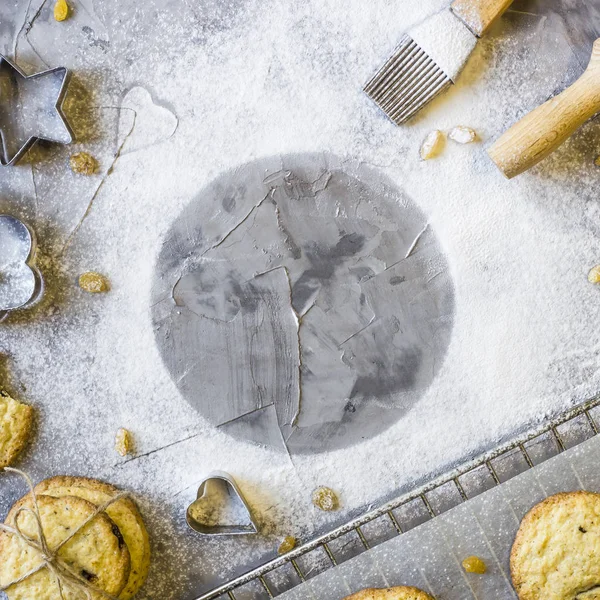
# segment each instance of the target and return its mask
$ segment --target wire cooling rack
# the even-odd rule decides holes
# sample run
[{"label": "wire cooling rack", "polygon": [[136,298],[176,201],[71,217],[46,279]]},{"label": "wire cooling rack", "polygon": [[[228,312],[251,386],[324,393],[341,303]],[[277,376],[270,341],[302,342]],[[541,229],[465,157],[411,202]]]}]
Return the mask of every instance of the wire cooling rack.
[{"label": "wire cooling rack", "polygon": [[600,426],[600,395],[572,409],[517,438],[417,488],[394,499],[295,549],[284,556],[272,560],[196,598],[196,600],[267,600],[278,596],[326,570],[336,566],[387,540],[399,535],[488,490],[564,451],[598,434]]}]

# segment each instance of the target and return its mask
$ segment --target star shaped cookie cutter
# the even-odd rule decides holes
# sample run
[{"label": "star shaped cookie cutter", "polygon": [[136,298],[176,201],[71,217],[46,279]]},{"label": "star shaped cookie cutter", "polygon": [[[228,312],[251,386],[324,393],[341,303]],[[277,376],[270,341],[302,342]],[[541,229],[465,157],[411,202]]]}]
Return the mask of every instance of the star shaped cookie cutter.
[{"label": "star shaped cookie cutter", "polygon": [[39,300],[43,294],[44,286],[42,277],[35,264],[36,241],[33,231],[24,223],[15,217],[5,214],[0,214],[0,322],[12,311],[30,306]]},{"label": "star shaped cookie cutter", "polygon": [[[69,73],[65,67],[58,67],[27,76],[19,67],[4,56],[0,54],[0,129],[1,147],[0,164],[6,166],[16,164],[39,140],[55,143],[69,143],[73,141],[74,135],[62,109],[68,85]],[[43,79],[45,84],[51,83],[53,88],[42,94],[44,86],[39,86]]]}]

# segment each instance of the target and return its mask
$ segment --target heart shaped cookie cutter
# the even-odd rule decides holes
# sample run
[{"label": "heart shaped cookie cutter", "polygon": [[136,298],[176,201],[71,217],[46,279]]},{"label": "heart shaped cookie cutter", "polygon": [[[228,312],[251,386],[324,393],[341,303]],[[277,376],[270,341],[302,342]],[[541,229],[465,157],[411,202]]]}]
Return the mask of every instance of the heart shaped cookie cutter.
[{"label": "heart shaped cookie cutter", "polygon": [[215,471],[202,481],[197,492],[197,499],[187,508],[186,519],[188,526],[196,532],[205,535],[241,535],[256,534],[258,529],[253,519],[251,511],[241,491],[231,476],[223,471]]},{"label": "heart shaped cookie cutter", "polygon": [[39,300],[42,296],[44,287],[41,275],[35,265],[36,240],[33,231],[24,223],[15,217],[7,214],[0,214],[0,322],[12,311],[30,306]]}]

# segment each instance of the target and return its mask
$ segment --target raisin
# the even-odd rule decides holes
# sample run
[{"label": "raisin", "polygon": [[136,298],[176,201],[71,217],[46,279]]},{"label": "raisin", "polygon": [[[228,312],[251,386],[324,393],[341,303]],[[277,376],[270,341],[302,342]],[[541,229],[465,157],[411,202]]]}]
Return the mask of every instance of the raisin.
[{"label": "raisin", "polygon": [[470,573],[483,574],[486,572],[486,566],[483,560],[478,557],[474,556],[469,556],[462,561],[462,565],[466,572]]},{"label": "raisin", "polygon": [[93,175],[98,169],[98,163],[94,157],[84,151],[71,155],[69,162],[71,168],[74,173],[86,175]]},{"label": "raisin", "polygon": [[132,452],[133,444],[132,436],[128,430],[121,427],[117,432],[115,439],[115,448],[118,453],[119,454],[124,457]]},{"label": "raisin", "polygon": [[600,283],[600,265],[596,265],[589,271],[588,276],[588,282],[596,284]]},{"label": "raisin", "polygon": [[324,511],[333,511],[338,509],[339,505],[339,500],[335,492],[329,488],[325,487],[320,487],[313,492],[312,499],[313,505]]},{"label": "raisin", "polygon": [[289,552],[295,548],[297,544],[297,539],[292,536],[286,536],[281,543],[278,549],[278,554],[281,555],[285,554]]},{"label": "raisin", "polygon": [[439,130],[433,130],[427,135],[420,148],[420,155],[423,160],[427,160],[435,157],[440,153],[443,148],[445,140],[444,134]]},{"label": "raisin", "polygon": [[477,139],[477,134],[472,128],[464,126],[457,126],[452,129],[448,135],[449,139],[461,144],[465,144],[473,142]]},{"label": "raisin", "polygon": [[60,22],[66,20],[69,14],[69,7],[66,0],[57,0],[54,7],[54,17],[56,21]]},{"label": "raisin", "polygon": [[109,291],[110,285],[106,277],[99,273],[91,271],[81,274],[78,281],[80,289],[90,293],[101,293]]}]

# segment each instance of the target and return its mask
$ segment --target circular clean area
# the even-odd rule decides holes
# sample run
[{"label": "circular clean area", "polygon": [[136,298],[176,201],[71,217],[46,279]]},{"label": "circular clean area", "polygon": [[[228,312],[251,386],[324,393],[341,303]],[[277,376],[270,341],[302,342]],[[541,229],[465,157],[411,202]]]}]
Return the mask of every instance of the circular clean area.
[{"label": "circular clean area", "polygon": [[168,230],[156,265],[152,297],[152,317],[160,354],[180,392],[201,416],[233,437],[296,453],[315,453],[347,447],[382,432],[409,411],[432,383],[444,359],[451,335],[454,311],[454,292],[447,261],[432,229],[413,201],[386,176],[358,161],[318,153],[282,156],[251,162],[219,176],[190,202]]}]

